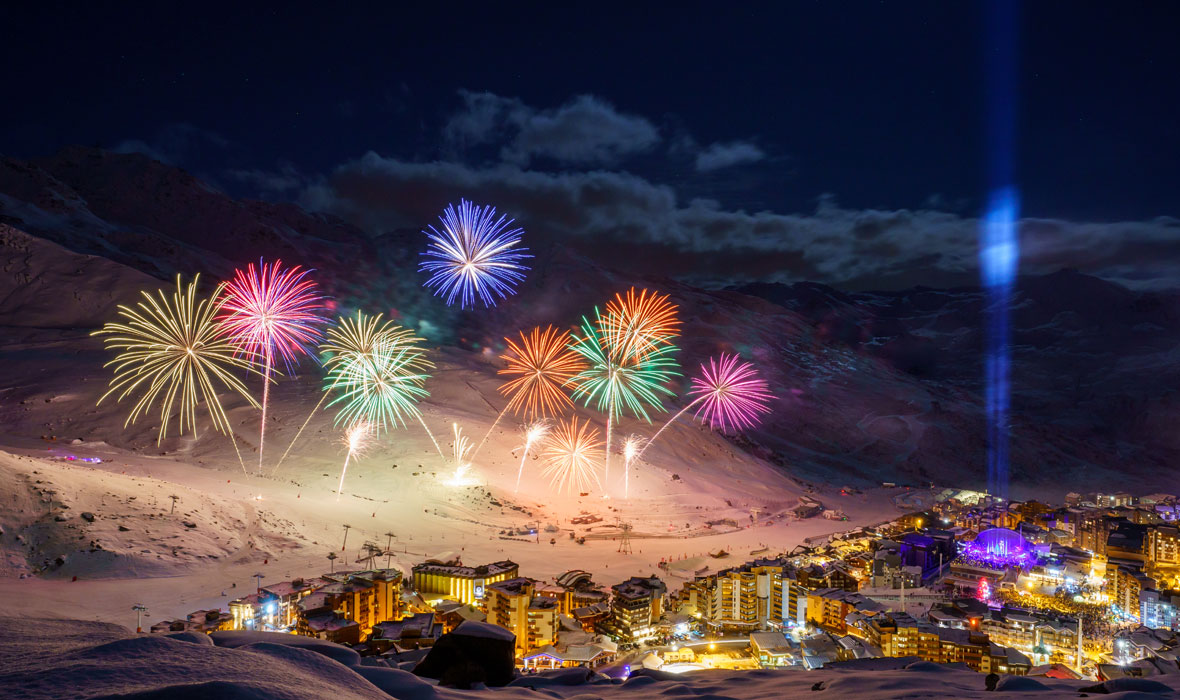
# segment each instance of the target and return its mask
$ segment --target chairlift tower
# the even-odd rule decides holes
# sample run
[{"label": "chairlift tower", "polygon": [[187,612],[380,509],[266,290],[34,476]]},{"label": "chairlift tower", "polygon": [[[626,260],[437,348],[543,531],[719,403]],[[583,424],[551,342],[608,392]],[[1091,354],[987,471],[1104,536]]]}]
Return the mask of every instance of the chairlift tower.
[{"label": "chairlift tower", "polygon": [[617,551],[628,555],[633,553],[631,542],[631,533],[633,526],[629,523],[620,523],[621,534],[619,547]]}]

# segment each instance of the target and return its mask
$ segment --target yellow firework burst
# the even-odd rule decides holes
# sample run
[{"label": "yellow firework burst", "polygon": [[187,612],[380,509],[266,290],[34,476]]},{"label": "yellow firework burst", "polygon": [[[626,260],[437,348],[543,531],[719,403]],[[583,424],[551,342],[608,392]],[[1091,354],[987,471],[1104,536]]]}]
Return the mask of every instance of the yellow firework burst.
[{"label": "yellow firework burst", "polygon": [[152,410],[153,403],[159,403],[160,426],[158,444],[166,437],[172,416],[179,415],[179,434],[195,428],[197,405],[204,401],[215,430],[229,434],[232,430],[218,395],[219,388],[241,394],[254,408],[260,406],[232,370],[257,373],[252,355],[245,353],[227,337],[215,317],[224,305],[223,285],[219,285],[210,299],[197,299],[198,274],[186,287],[178,274],[175,291],[170,295],[160,289],[156,293],[142,292],[143,300],[132,306],[119,305],[120,322],[109,323],[92,335],[103,335],[106,348],[119,352],[106,366],[114,368],[114,376],[99,403],[114,394],[118,403],[133,395],[138,396],[125,423],[125,427]]},{"label": "yellow firework burst", "polygon": [[568,421],[560,423],[550,432],[548,443],[542,454],[545,465],[541,474],[549,477],[553,488],[558,491],[565,491],[571,494],[589,492],[592,486],[601,487],[598,471],[599,464],[603,456],[602,443],[598,437],[598,430],[590,426],[590,421],[580,422],[575,416]]}]

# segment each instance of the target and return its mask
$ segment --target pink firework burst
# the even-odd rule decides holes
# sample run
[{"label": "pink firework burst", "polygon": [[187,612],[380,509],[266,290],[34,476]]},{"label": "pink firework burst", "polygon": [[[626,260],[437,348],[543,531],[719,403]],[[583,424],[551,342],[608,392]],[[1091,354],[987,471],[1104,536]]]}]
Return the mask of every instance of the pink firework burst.
[{"label": "pink firework burst", "polygon": [[327,319],[322,315],[325,305],[317,286],[299,266],[283,269],[279,259],[269,264],[260,260],[257,268],[251,263],[244,269],[236,269],[234,279],[225,285],[223,313],[219,318],[223,330],[245,353],[262,358],[264,383],[259,445],[259,472],[262,468],[268,398],[275,356],[282,359],[288,371],[292,370],[300,354],[310,355],[314,346],[321,338],[321,328]]},{"label": "pink firework burst", "polygon": [[315,282],[307,278],[309,271],[297,266],[284,269],[279,259],[270,264],[261,261],[257,267],[252,263],[235,271],[234,279],[227,283],[225,290],[226,300],[220,320],[224,329],[244,351],[253,353],[270,361],[276,357],[282,360],[289,370],[297,363],[299,354],[309,355],[321,338],[321,326],[327,321],[321,313],[327,308]]},{"label": "pink firework burst", "polygon": [[734,431],[755,427],[762,415],[770,412],[769,401],[773,398],[766,383],[751,364],[741,361],[740,356],[723,354],[718,358],[710,358],[707,363],[701,365],[701,375],[693,379],[689,394],[695,397],[694,403],[700,402],[694,415],[708,423],[713,428],[720,428],[727,431]]}]

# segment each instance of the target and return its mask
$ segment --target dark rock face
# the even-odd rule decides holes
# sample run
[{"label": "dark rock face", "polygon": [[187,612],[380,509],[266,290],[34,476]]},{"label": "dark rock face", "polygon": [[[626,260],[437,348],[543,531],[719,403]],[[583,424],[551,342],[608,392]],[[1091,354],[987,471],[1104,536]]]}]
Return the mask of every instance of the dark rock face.
[{"label": "dark rock face", "polygon": [[413,670],[414,675],[438,680],[440,685],[469,690],[473,685],[482,683],[490,687],[505,686],[515,678],[515,635],[500,628],[495,628],[498,632],[492,633],[484,629],[492,626],[468,621],[463,623],[452,632],[444,635],[434,644],[429,653]]}]

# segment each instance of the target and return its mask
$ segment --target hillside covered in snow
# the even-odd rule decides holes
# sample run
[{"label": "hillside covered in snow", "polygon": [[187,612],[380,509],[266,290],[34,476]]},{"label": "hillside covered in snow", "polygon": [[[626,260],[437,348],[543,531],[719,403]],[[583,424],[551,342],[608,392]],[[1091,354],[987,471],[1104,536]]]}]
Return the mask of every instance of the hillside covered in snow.
[{"label": "hillside covered in snow", "polygon": [[[616,292],[636,284],[671,293],[685,321],[680,358],[688,378],[702,360],[721,351],[738,351],[757,363],[778,395],[773,413],[760,429],[738,439],[706,438],[715,450],[740,452],[778,467],[784,477],[808,482],[859,485],[891,481],[979,486],[984,480],[985,447],[980,397],[980,294],[970,289],[845,294],[819,285],[756,285],[733,291],[705,291],[665,279],[639,279],[604,269],[561,249],[541,250],[519,294],[493,310],[464,313],[448,308],[421,288],[415,265],[423,243],[417,231],[362,231],[344,222],[285,204],[233,200],[185,172],[138,155],[74,148],[34,162],[0,158],[0,322],[6,331],[0,366],[0,414],[6,435],[28,439],[49,432],[146,451],[153,426],[117,429],[118,406],[92,407],[107,377],[101,366],[107,357],[86,333],[112,317],[115,304],[133,301],[140,290],[163,285],[176,273],[222,280],[236,267],[262,256],[310,266],[340,312],[359,308],[382,312],[416,329],[443,350],[428,406],[445,430],[456,412],[471,435],[490,423],[503,404],[495,375],[504,336],[538,323],[570,327]],[[1178,411],[1174,355],[1180,335],[1180,298],[1176,294],[1135,292],[1075,272],[1020,280],[1016,310],[1012,459],[1016,494],[1029,485],[1065,491],[1065,479],[1084,479],[1091,488],[1148,488],[1160,469],[1172,470],[1180,451],[1173,425]],[[305,366],[303,375],[278,387],[278,401],[293,403],[316,394],[317,371]],[[675,438],[653,448],[651,461],[663,463],[689,457]],[[164,452],[209,450],[205,436],[194,445],[167,440]],[[625,426],[642,434],[647,425]]]}]

